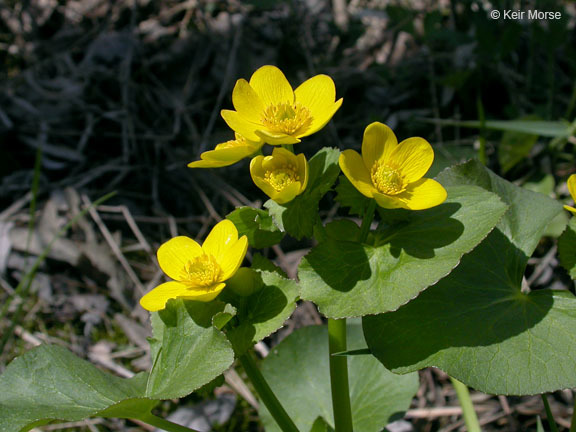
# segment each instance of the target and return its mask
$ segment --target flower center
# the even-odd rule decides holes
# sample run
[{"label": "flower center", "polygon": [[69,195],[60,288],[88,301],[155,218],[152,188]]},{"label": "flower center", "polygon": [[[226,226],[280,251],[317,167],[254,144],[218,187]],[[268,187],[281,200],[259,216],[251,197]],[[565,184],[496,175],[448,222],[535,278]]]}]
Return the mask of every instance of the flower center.
[{"label": "flower center", "polygon": [[218,281],[221,275],[221,270],[220,266],[212,255],[203,254],[187,262],[182,273],[182,282],[190,288],[199,286],[206,287],[213,285]]},{"label": "flower center", "polygon": [[265,109],[261,120],[263,125],[273,132],[291,135],[302,129],[307,129],[310,125],[312,121],[312,117],[310,111],[305,107],[298,103],[295,104],[282,103],[274,105],[270,105]]},{"label": "flower center", "polygon": [[277,168],[273,170],[269,170],[265,172],[264,177],[267,182],[277,191],[279,192],[286,188],[288,185],[301,180],[297,172],[295,165],[288,163]]},{"label": "flower center", "polygon": [[395,195],[405,190],[403,179],[399,172],[395,169],[387,165],[378,162],[373,165],[371,173],[371,178],[373,183],[379,192],[388,195]]}]

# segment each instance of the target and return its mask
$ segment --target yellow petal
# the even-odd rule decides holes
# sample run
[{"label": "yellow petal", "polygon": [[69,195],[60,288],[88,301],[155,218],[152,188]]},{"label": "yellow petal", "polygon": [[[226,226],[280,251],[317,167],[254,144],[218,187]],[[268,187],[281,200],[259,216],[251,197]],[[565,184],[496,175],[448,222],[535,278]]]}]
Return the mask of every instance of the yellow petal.
[{"label": "yellow petal", "polygon": [[208,255],[212,255],[219,263],[228,250],[238,239],[238,232],[233,222],[226,219],[221,221],[213,227],[212,231],[209,233],[202,246],[202,250]]},{"label": "yellow petal", "polygon": [[344,150],[339,157],[339,164],[343,172],[348,179],[361,193],[367,197],[372,198],[377,191],[373,184],[369,173],[361,156],[355,150]]},{"label": "yellow petal", "polygon": [[344,99],[340,99],[332,104],[317,117],[313,117],[312,123],[310,125],[307,129],[301,132],[300,131],[295,135],[301,138],[308,136],[322,129],[330,120],[338,110],[342,104],[343,100]]},{"label": "yellow petal", "polygon": [[201,160],[195,161],[188,164],[188,167],[193,168],[214,168],[228,166],[233,164],[251,155],[259,149],[259,147],[237,147],[235,148],[227,148],[208,151],[201,154]]},{"label": "yellow petal", "polygon": [[285,204],[291,201],[298,195],[303,191],[301,182],[297,181],[287,185],[287,186],[280,191],[274,190],[274,194],[270,196],[273,200],[279,204]]},{"label": "yellow petal", "polygon": [[564,209],[569,211],[573,213],[574,214],[576,214],[576,208],[566,205],[563,205]]},{"label": "yellow petal", "polygon": [[383,208],[390,209],[403,208],[407,208],[404,202],[397,198],[397,196],[391,195],[386,195],[378,192],[374,193],[374,198],[379,206]]},{"label": "yellow petal", "polygon": [[159,264],[164,273],[172,279],[179,280],[187,262],[202,254],[202,248],[197,242],[190,238],[183,236],[179,236],[171,239],[161,245],[157,252],[157,256]]},{"label": "yellow petal", "polygon": [[261,128],[261,126],[257,124],[253,123],[242,117],[236,111],[226,110],[222,110],[221,115],[229,127],[243,136],[247,139],[253,141],[261,141],[261,138],[255,134],[256,129]]},{"label": "yellow petal", "polygon": [[259,97],[265,107],[282,103],[294,104],[294,93],[290,84],[282,72],[277,67],[268,65],[262,67],[255,71],[251,78],[249,83],[252,88]]},{"label": "yellow petal", "polygon": [[570,194],[573,200],[576,201],[576,174],[572,174],[569,178],[567,182],[567,186]]},{"label": "yellow petal", "polygon": [[313,121],[307,129],[297,136],[301,137],[310,135],[325,126],[342,104],[342,98],[335,103],[336,91],[332,78],[326,75],[317,75],[301,84],[294,92],[295,96],[295,102],[299,103],[310,111]]},{"label": "yellow petal", "polygon": [[398,146],[393,149],[389,159],[391,166],[397,167],[404,180],[405,184],[414,182],[420,179],[424,176],[431,166],[434,158],[434,153],[430,144],[422,138],[414,137],[402,141]]},{"label": "yellow petal", "polygon": [[265,108],[262,102],[254,90],[246,80],[240,78],[237,82],[233,90],[232,99],[233,105],[240,116],[254,123],[260,123]]},{"label": "yellow petal", "polygon": [[188,289],[185,294],[178,297],[188,300],[203,302],[208,302],[212,300],[218,296],[225,286],[225,283],[218,283],[214,285],[209,287],[200,287],[192,289]]},{"label": "yellow petal", "polygon": [[301,187],[300,194],[306,189],[308,182],[309,166],[303,153],[296,155],[298,177],[300,178],[301,182]]},{"label": "yellow petal", "polygon": [[255,132],[256,135],[266,143],[272,145],[291,144],[295,144],[300,142],[301,140],[293,136],[282,134],[274,133],[267,130],[263,129],[262,130],[260,126]]},{"label": "yellow petal", "polygon": [[413,210],[421,210],[430,208],[438,205],[444,202],[447,196],[447,193],[443,186],[435,180],[426,178],[422,178],[416,182],[409,184],[405,191],[395,196],[398,199],[402,201],[406,208]]},{"label": "yellow petal", "polygon": [[151,290],[140,299],[140,305],[145,309],[149,311],[156,311],[164,309],[168,300],[180,297],[188,291],[185,285],[179,282],[171,281],[162,284]]},{"label": "yellow petal", "polygon": [[224,281],[228,279],[234,275],[240,266],[246,254],[248,245],[248,241],[246,236],[241,236],[235,244],[230,247],[225,255],[223,255],[219,263],[221,267],[222,271],[222,275],[221,279]]},{"label": "yellow petal", "polygon": [[367,126],[364,133],[362,145],[362,156],[365,166],[370,170],[376,161],[387,161],[392,151],[397,145],[397,140],[395,135],[389,127],[379,122],[374,122]]}]

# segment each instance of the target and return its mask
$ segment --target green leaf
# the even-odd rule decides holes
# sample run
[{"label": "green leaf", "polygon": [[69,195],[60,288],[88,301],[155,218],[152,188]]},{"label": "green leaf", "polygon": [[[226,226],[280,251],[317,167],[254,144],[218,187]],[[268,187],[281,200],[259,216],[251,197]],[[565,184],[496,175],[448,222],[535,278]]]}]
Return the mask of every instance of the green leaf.
[{"label": "green leaf", "polygon": [[458,126],[479,129],[483,127],[488,129],[517,132],[547,137],[554,137],[567,138],[572,135],[572,127],[569,123],[562,121],[533,121],[529,120],[495,121],[486,121],[483,126],[480,121],[463,121],[436,119],[428,119],[432,123],[450,126]]},{"label": "green leaf", "polygon": [[[506,206],[496,195],[474,186],[453,186],[448,189],[448,199],[444,204],[424,211],[403,212],[404,221],[398,222],[375,234],[375,246],[329,237],[317,246],[300,262],[299,273],[302,298],[315,302],[326,316],[336,318],[381,313],[396,309],[445,276],[458,264],[462,256],[483,240],[496,224],[506,210]],[[326,228],[330,232],[330,223]]]},{"label": "green leaf", "polygon": [[227,331],[227,336],[232,343],[237,356],[242,355],[246,350],[259,341],[268,336],[283,326],[284,322],[289,318],[296,306],[296,301],[299,295],[298,285],[294,280],[286,278],[279,272],[275,271],[261,270],[257,267],[260,262],[264,268],[270,268],[265,259],[259,258],[251,267],[260,273],[264,284],[262,288],[247,297],[235,296],[232,292],[228,292],[224,298],[235,306],[238,311],[237,317],[239,325]]},{"label": "green leaf", "polygon": [[506,131],[503,135],[498,150],[498,160],[503,173],[505,173],[527,157],[538,140],[538,135],[534,134],[528,134],[523,132],[511,131]]},{"label": "green leaf", "polygon": [[334,432],[334,428],[330,427],[322,417],[318,417],[314,422],[309,432]]},{"label": "green leaf", "polygon": [[79,421],[93,416],[106,417],[139,418],[147,415],[158,402],[144,397],[146,378],[145,374],[138,375],[131,379],[122,379],[100,371],[90,363],[76,356],[64,348],[53,345],[42,345],[15,359],[0,377],[0,430],[4,432],[13,432],[26,431],[38,426],[57,420],[64,421]]},{"label": "green leaf", "polygon": [[561,264],[568,272],[572,279],[576,279],[576,220],[573,216],[570,220],[568,225],[558,240],[558,252]]},{"label": "green leaf", "polygon": [[229,342],[223,333],[213,326],[212,320],[214,316],[222,312],[226,312],[224,303],[217,301],[207,303],[179,300],[169,300],[165,310],[152,314],[153,331],[155,341],[152,341],[153,366],[148,381],[146,391],[147,396],[160,399],[169,399],[183,397],[213,380],[231,366],[234,360],[234,352]]},{"label": "green leaf", "polygon": [[250,207],[239,207],[225,217],[234,223],[240,235],[246,235],[250,246],[260,249],[272,246],[279,243],[283,239],[284,235],[274,223],[272,218],[267,211]]},{"label": "green leaf", "polygon": [[347,213],[362,216],[365,212],[371,199],[366,197],[357,190],[348,179],[345,175],[340,175],[338,185],[336,189],[337,194],[335,200],[340,203],[340,205],[349,209]]},{"label": "green leaf", "polygon": [[268,209],[270,214],[274,219],[278,227],[298,239],[305,237],[311,237],[313,233],[313,227],[319,221],[318,210],[319,201],[332,186],[340,172],[338,161],[340,153],[338,149],[325,147],[315,154],[309,161],[309,180],[306,190],[289,203],[282,205],[277,203],[270,199],[263,205]]},{"label": "green leaf", "polygon": [[[305,431],[321,416],[330,427],[334,426],[330,387],[327,328],[323,326],[312,326],[298,329],[272,350],[262,364],[262,372],[277,397],[300,430]],[[348,358],[348,364],[351,402],[354,430],[365,432],[379,432],[391,421],[407,409],[418,388],[418,376],[414,374],[402,376],[392,374],[371,356],[357,356]],[[352,349],[366,346],[358,322],[348,323],[348,346]],[[262,403],[259,413],[267,432],[279,431],[278,427]]]},{"label": "green leaf", "polygon": [[520,395],[546,392],[576,386],[576,371],[567,359],[576,358],[576,298],[567,291],[538,290],[527,294],[521,292],[523,276],[528,259],[537,245],[549,220],[562,210],[562,206],[554,200],[518,187],[500,178],[475,161],[456,168],[441,176],[442,183],[473,183],[495,192],[511,207],[493,232],[475,249],[463,258],[461,264],[447,277],[395,312],[364,318],[364,332],[371,352],[395,373],[406,373],[430,366],[438,367],[465,384],[487,393]]}]

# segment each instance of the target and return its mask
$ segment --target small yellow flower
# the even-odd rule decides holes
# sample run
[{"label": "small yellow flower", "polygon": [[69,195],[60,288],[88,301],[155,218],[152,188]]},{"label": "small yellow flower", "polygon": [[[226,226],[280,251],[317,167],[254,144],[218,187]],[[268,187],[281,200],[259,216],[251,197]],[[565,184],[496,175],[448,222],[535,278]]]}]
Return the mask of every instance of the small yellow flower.
[{"label": "small yellow flower", "polygon": [[201,160],[195,161],[188,164],[189,168],[215,168],[227,166],[234,164],[242,159],[250,156],[259,150],[264,144],[262,140],[252,141],[246,139],[241,135],[235,132],[235,140],[230,140],[226,142],[216,145],[215,149],[201,154]]},{"label": "small yellow flower", "polygon": [[427,209],[438,205],[445,201],[447,194],[445,189],[437,181],[426,178],[422,178],[431,166],[434,156],[433,150],[429,143],[423,139],[415,137],[407,139],[398,144],[396,136],[388,126],[378,122],[374,122],[365,129],[362,145],[362,155],[352,150],[344,150],[340,156],[339,161],[341,169],[354,186],[366,197],[374,198],[379,206],[390,209],[395,208],[403,208],[413,210]]},{"label": "small yellow flower", "polygon": [[[576,174],[572,174],[569,178],[567,182],[567,186],[573,201],[576,201]],[[576,214],[576,208],[570,206],[564,205],[564,209],[565,209],[575,214]]]},{"label": "small yellow flower", "polygon": [[234,224],[228,220],[224,220],[216,224],[205,240],[202,246],[190,238],[183,236],[175,237],[160,246],[157,252],[157,256],[159,264],[164,273],[174,280],[160,285],[149,292],[141,298],[140,303],[143,308],[152,311],[164,310],[167,300],[175,298],[180,298],[205,302],[213,300],[222,290],[225,286],[224,282],[233,276],[240,266],[246,254],[248,242],[246,236],[238,237],[238,232]]},{"label": "small yellow flower", "polygon": [[271,156],[258,156],[251,160],[250,170],[253,181],[264,193],[279,204],[284,204],[292,200],[304,191],[307,185],[308,179],[308,164],[304,155],[302,154],[295,155],[289,151],[283,148],[275,148]]},{"label": "small yellow flower", "polygon": [[342,99],[335,101],[336,92],[333,80],[328,75],[318,75],[307,80],[294,91],[282,72],[277,67],[268,65],[260,68],[252,76],[249,82],[243,79],[238,80],[234,88],[232,98],[233,104],[236,111],[222,110],[221,115],[229,126],[234,130],[250,140],[256,141],[262,138],[266,143],[275,145],[300,143],[300,138],[308,136],[320,130],[325,126],[342,104]]}]

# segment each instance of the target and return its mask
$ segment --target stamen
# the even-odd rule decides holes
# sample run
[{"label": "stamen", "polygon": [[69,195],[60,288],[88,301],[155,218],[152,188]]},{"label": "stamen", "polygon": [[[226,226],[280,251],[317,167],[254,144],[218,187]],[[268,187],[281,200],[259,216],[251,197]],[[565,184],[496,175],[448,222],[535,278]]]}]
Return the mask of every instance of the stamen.
[{"label": "stamen", "polygon": [[295,104],[282,103],[275,105],[270,105],[265,109],[261,120],[263,125],[273,132],[291,135],[303,129],[307,129],[311,124],[313,119],[309,110],[298,103]]},{"label": "stamen", "polygon": [[203,254],[187,262],[182,273],[181,282],[190,287],[195,287],[199,286],[206,287],[213,285],[219,280],[221,273],[221,269],[215,258],[211,255]]},{"label": "stamen", "polygon": [[267,182],[277,191],[279,192],[286,188],[289,185],[300,180],[297,170],[295,165],[289,163],[281,166],[273,170],[269,170],[265,172],[264,177]]},{"label": "stamen", "polygon": [[405,187],[402,176],[400,174],[397,170],[387,165],[376,162],[372,167],[371,178],[373,183],[379,192],[388,195],[395,195],[404,191]]}]

